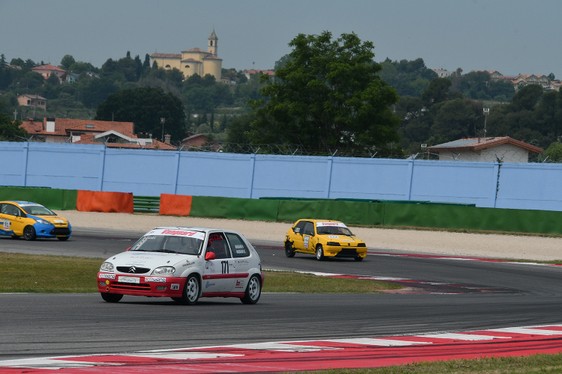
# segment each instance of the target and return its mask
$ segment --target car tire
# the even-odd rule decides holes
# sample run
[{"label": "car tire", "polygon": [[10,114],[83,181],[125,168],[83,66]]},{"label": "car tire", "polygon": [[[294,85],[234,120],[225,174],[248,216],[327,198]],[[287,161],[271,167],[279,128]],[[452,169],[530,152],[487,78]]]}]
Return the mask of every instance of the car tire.
[{"label": "car tire", "polygon": [[187,278],[181,298],[173,298],[175,301],[185,305],[192,305],[198,302],[201,292],[201,283],[197,275],[191,273]]},{"label": "car tire", "polygon": [[115,303],[119,302],[122,298],[123,296],[122,294],[104,293],[100,293],[101,296],[104,301],[111,303]]},{"label": "car tire", "polygon": [[256,304],[261,296],[261,292],[262,286],[261,277],[255,274],[251,276],[248,282],[244,297],[240,299],[243,304]]},{"label": "car tire", "polygon": [[295,256],[295,250],[293,247],[291,242],[290,241],[286,241],[285,244],[285,253],[286,257],[291,258]]},{"label": "car tire", "polygon": [[354,260],[360,262],[361,260],[362,262],[364,258],[360,256],[356,256],[354,259]]},{"label": "car tire", "polygon": [[324,258],[324,254],[322,245],[318,244],[316,247],[315,256],[318,261],[322,261]]},{"label": "car tire", "polygon": [[65,237],[57,237],[57,239],[61,241],[65,241],[69,239],[69,237],[67,236],[63,236]]},{"label": "car tire", "polygon": [[27,226],[24,228],[23,235],[24,239],[30,241],[32,241],[36,239],[36,232],[33,226]]}]

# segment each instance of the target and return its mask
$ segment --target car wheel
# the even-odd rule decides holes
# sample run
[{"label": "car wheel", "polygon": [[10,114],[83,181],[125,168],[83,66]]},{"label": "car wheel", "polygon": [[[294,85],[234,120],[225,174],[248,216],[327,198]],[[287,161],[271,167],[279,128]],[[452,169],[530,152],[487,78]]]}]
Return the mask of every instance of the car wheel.
[{"label": "car wheel", "polygon": [[287,241],[285,243],[285,251],[286,257],[291,258],[295,256],[295,251],[293,247],[291,242]]},{"label": "car wheel", "polygon": [[354,258],[356,262],[357,260],[358,262],[363,261],[364,258],[360,256],[357,256]]},{"label": "car wheel", "polygon": [[201,287],[199,279],[196,275],[192,274],[188,276],[186,283],[184,287],[183,293],[181,298],[174,298],[174,300],[182,304],[186,305],[190,305],[195,304],[198,300],[200,296],[200,291]]},{"label": "car wheel", "polygon": [[61,241],[65,241],[69,239],[69,237],[67,236],[63,236],[65,237],[57,237],[57,239]]},{"label": "car wheel", "polygon": [[33,226],[26,226],[24,229],[23,236],[25,240],[32,241],[36,239],[36,232]]},{"label": "car wheel", "polygon": [[316,247],[316,251],[315,254],[316,258],[318,261],[322,261],[324,259],[324,255],[322,245],[318,244]]},{"label": "car wheel", "polygon": [[104,293],[100,293],[103,300],[110,303],[116,303],[120,301],[124,295],[120,294]]},{"label": "car wheel", "polygon": [[261,296],[261,277],[258,275],[253,275],[250,279],[247,286],[244,297],[241,300],[243,304],[256,304]]}]

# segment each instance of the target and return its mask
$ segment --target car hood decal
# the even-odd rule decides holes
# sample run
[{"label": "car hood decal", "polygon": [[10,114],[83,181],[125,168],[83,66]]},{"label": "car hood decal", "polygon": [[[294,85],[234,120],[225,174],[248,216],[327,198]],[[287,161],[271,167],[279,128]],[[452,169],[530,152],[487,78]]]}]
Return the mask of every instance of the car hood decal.
[{"label": "car hood decal", "polygon": [[114,256],[109,259],[115,266],[138,266],[150,268],[154,268],[160,266],[173,266],[182,260],[193,259],[197,258],[197,256],[173,253],[148,252],[140,251],[127,251]]}]

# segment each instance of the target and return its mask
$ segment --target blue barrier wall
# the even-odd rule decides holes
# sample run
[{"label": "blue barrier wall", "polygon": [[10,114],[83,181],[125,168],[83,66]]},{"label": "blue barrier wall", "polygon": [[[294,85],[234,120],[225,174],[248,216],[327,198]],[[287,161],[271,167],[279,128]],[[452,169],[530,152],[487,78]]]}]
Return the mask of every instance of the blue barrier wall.
[{"label": "blue barrier wall", "polygon": [[274,197],[420,201],[471,204],[481,207],[550,210],[562,211],[562,164],[520,164],[473,162],[293,156],[118,149],[108,148],[102,145],[0,142],[0,186],[22,186],[103,191],[130,192],[138,196],[158,196],[162,193],[201,196],[213,196],[251,198]]}]

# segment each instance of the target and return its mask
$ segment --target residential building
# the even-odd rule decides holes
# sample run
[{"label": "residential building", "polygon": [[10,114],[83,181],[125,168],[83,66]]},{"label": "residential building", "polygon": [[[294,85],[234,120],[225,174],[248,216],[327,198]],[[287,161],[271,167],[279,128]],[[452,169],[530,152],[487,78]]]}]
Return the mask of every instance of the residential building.
[{"label": "residential building", "polygon": [[506,137],[464,138],[426,148],[428,152],[439,154],[439,160],[453,160],[473,162],[498,162],[525,163],[529,161],[529,154],[533,153],[537,154],[541,153],[543,149],[534,145],[505,136]]},{"label": "residential building", "polygon": [[47,101],[47,99],[41,96],[37,95],[27,94],[22,94],[24,95],[19,95],[17,98],[19,107],[20,106],[31,107],[35,109],[38,108],[44,110],[42,111],[46,111]]},{"label": "residential building", "polygon": [[150,54],[150,61],[152,66],[156,62],[158,67],[168,70],[176,69],[183,73],[184,79],[196,74],[202,77],[208,74],[214,76],[217,81],[221,81],[222,59],[218,57],[218,38],[214,30],[213,30],[208,39],[208,47],[206,52],[198,48],[194,48],[183,51],[179,54],[173,53],[154,53]]},{"label": "residential building", "polygon": [[73,119],[65,118],[44,118],[43,121],[37,121],[31,120],[23,121],[21,127],[27,132],[31,141],[55,143],[98,144],[104,144],[108,147],[119,148],[132,148],[174,150],[177,148],[170,144],[151,138],[139,138],[134,132],[134,126],[133,122],[127,122]]},{"label": "residential building", "polygon": [[67,72],[65,70],[53,65],[47,64],[46,65],[42,65],[34,67],[31,70],[42,75],[44,79],[48,79],[52,75],[56,76],[59,80],[59,82],[61,82],[65,80]]}]

